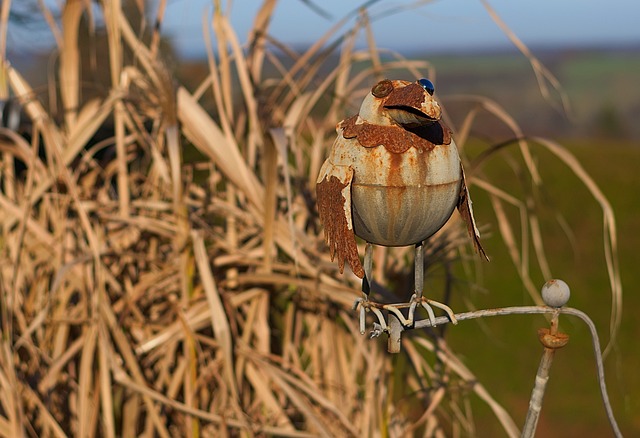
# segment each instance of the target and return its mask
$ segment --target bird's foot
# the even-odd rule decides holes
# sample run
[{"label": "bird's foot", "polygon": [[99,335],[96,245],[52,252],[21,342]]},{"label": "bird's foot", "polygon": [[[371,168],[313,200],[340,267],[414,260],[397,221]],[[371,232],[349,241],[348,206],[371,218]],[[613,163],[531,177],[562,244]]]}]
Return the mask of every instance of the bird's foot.
[{"label": "bird's foot", "polygon": [[452,309],[448,306],[442,303],[432,300],[427,299],[423,297],[417,298],[416,294],[414,294],[411,299],[411,302],[420,303],[427,312],[432,327],[435,327],[437,325],[432,307],[436,307],[442,310],[446,313],[450,320],[454,325],[457,324],[457,320]]},{"label": "bird's foot", "polygon": [[384,305],[369,301],[367,297],[362,298],[357,298],[352,306],[355,311],[359,305],[360,307],[359,316],[360,330],[360,334],[364,335],[366,328],[366,312],[372,311],[376,316],[379,323],[373,323],[373,330],[370,336],[371,338],[380,336],[384,332],[388,332],[388,327],[386,323],[385,318],[381,310]]},{"label": "bird's foot", "polygon": [[[373,324],[373,329],[370,336],[371,338],[380,336],[384,332],[390,332],[382,310],[385,310],[393,313],[405,328],[411,328],[414,324],[414,317],[417,306],[422,306],[427,312],[428,318],[433,328],[437,325],[435,315],[432,306],[443,310],[447,315],[453,324],[457,324],[457,320],[451,308],[445,304],[432,300],[427,299],[413,294],[409,302],[407,303],[383,304],[370,301],[366,298],[359,298],[355,300],[353,307],[354,310],[360,307],[359,317],[360,327],[360,333],[364,335],[366,324],[366,312],[373,312],[378,321]],[[409,308],[407,318],[400,309]]]},{"label": "bird's foot", "polygon": [[373,324],[373,328],[369,336],[370,340],[371,339],[378,337],[382,334],[389,331],[388,327],[383,328],[380,324],[374,322]]}]

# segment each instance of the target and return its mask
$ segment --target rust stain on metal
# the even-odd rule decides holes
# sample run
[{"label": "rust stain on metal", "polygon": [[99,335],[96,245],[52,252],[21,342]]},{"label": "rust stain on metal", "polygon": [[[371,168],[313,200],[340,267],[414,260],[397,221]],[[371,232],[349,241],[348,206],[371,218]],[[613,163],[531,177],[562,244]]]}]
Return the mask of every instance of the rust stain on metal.
[{"label": "rust stain on metal", "polygon": [[405,196],[407,189],[407,185],[403,178],[401,166],[403,162],[402,154],[390,153],[390,165],[387,170],[387,186],[395,188],[395,190],[387,190],[384,196],[387,198],[386,205],[389,206],[389,219],[386,232],[386,236],[394,236],[398,221],[403,220],[398,217],[402,207],[402,203],[406,201]]},{"label": "rust stain on metal", "polygon": [[342,134],[345,139],[356,138],[360,144],[365,147],[370,147],[383,146],[392,153],[399,154],[406,152],[409,148],[414,147],[420,151],[431,151],[435,146],[442,145],[447,145],[451,143],[451,131],[443,123],[438,121],[422,127],[409,130],[399,126],[388,126],[376,125],[365,122],[357,124],[356,122],[358,115],[346,119],[339,123],[338,127],[342,130]]},{"label": "rust stain on metal", "polygon": [[412,83],[403,87],[395,88],[388,96],[384,103],[384,107],[410,107],[419,109],[425,98],[425,91],[423,87],[416,83]]},{"label": "rust stain on metal", "polygon": [[316,185],[318,207],[320,219],[325,226],[325,240],[330,250],[331,260],[333,261],[337,253],[340,273],[343,273],[345,260],[348,262],[352,270],[359,278],[363,278],[364,274],[364,270],[361,264],[358,253],[355,235],[348,225],[347,218],[345,215],[345,199],[343,195],[343,190],[349,186],[349,183],[342,183],[339,178],[332,176],[324,179]]},{"label": "rust stain on metal", "polygon": [[569,336],[564,333],[560,333],[552,334],[550,329],[546,328],[542,328],[538,330],[538,336],[540,341],[545,348],[556,349],[564,347],[569,341]]},{"label": "rust stain on metal", "polygon": [[402,167],[403,158],[401,154],[395,153],[390,154],[390,165],[388,169],[386,169],[387,173],[387,186],[391,187],[406,188],[406,183],[403,181],[401,165]]}]

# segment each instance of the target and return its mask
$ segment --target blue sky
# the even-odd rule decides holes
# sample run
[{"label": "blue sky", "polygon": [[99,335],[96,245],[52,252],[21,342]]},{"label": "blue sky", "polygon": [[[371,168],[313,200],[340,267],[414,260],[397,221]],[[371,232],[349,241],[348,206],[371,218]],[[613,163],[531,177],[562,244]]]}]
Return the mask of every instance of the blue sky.
[{"label": "blue sky", "polygon": [[[526,44],[534,47],[545,46],[640,45],[640,1],[635,0],[507,0],[488,0],[492,7]],[[435,52],[454,50],[473,50],[507,47],[511,44],[491,19],[479,0],[446,0],[417,2],[410,0],[381,0],[373,5],[370,15],[378,17],[372,25],[379,46],[401,51],[420,50]],[[364,1],[336,0],[311,0],[331,14],[331,18],[325,18],[315,13],[300,0],[279,0],[270,34],[289,44],[313,42],[334,24]],[[179,50],[186,55],[196,56],[203,52],[202,33],[202,17],[211,14],[213,0],[169,0],[164,33],[172,37]],[[244,42],[256,11],[262,2],[257,0],[237,0],[230,2],[222,0],[223,5],[230,4],[232,22],[240,38]],[[408,10],[402,8],[418,3],[422,5]]]}]

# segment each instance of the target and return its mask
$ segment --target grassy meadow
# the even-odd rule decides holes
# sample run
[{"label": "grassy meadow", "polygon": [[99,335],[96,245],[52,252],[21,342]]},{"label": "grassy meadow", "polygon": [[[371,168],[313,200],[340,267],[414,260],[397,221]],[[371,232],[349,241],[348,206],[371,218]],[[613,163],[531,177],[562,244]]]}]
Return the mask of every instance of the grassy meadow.
[{"label": "grassy meadow", "polygon": [[[631,311],[638,303],[640,280],[632,253],[640,246],[636,197],[640,184],[636,169],[640,154],[632,122],[638,103],[624,88],[607,95],[601,86],[586,112],[583,94],[598,77],[603,56],[550,59],[548,71],[532,57],[409,57],[387,51],[374,39],[365,10],[353,28],[334,28],[308,49],[294,49],[267,36],[276,1],[264,1],[248,39],[236,34],[220,1],[206,30],[212,42],[204,62],[189,65],[167,60],[162,34],[163,6],[154,17],[114,1],[97,4],[104,26],[96,26],[83,1],[65,1],[57,22],[42,3],[39,12],[56,40],[55,56],[48,58],[44,80],[13,65],[7,41],[10,1],[0,6],[0,100],[21,104],[21,128],[0,127],[0,294],[2,333],[0,352],[0,436],[285,436],[519,436],[542,350],[535,331],[549,325],[545,317],[526,315],[483,319],[404,334],[401,354],[388,355],[384,337],[372,340],[359,334],[352,303],[360,294],[359,279],[330,260],[315,207],[315,179],[335,136],[335,123],[356,111],[363,97],[379,78],[434,77],[464,162],[478,222],[491,263],[484,263],[475,254],[458,219],[427,242],[425,293],[459,311],[541,303],[539,289],[549,277],[564,279],[573,290],[569,305],[587,312],[597,325],[603,349],[609,345],[605,365],[610,398],[623,434],[639,434],[638,324]],[[606,436],[611,433],[599,393],[589,332],[580,321],[561,315],[559,328],[572,338],[556,355],[539,425],[539,436]],[[375,248],[375,279],[403,300],[409,297],[413,263],[412,248]],[[355,46],[358,33],[368,35],[366,48]],[[570,115],[560,108],[565,98],[575,105]],[[628,67],[616,59],[620,84]],[[548,101],[539,91],[549,86]]]},{"label": "grassy meadow", "polygon": [[[633,291],[640,286],[640,279],[634,260],[640,239],[633,231],[640,223],[636,202],[636,194],[640,187],[635,168],[640,159],[638,145],[629,141],[568,140],[563,142],[600,186],[615,210],[618,228],[621,277],[625,294],[621,328],[616,347],[605,362],[610,396],[623,431],[632,435],[640,429],[636,413],[640,407],[640,380],[636,371],[640,365],[636,344],[639,327],[631,309],[640,304]],[[591,196],[551,155],[539,154],[539,166],[547,183],[547,209],[559,208],[574,234],[569,238],[554,220],[549,220],[543,227],[553,277],[565,280],[571,288],[571,298],[568,305],[586,311],[598,326],[601,342],[607,342],[611,301],[605,292],[609,286],[601,250],[603,236],[601,212]],[[535,331],[547,323],[541,316],[524,317],[505,317],[462,325],[448,332],[448,342],[460,352],[466,362],[475,364],[473,370],[501,394],[500,400],[508,405],[516,418],[524,419],[528,406],[530,391],[541,350]],[[539,427],[540,436],[609,436],[611,432],[601,403],[588,331],[580,321],[567,317],[560,320],[561,330],[571,335],[569,344],[557,353],[552,369]],[[457,297],[466,296],[478,309],[509,305],[527,301],[527,294],[514,266],[495,235],[491,233],[485,241],[493,260],[483,270],[482,291],[470,295],[463,292]],[[481,196],[475,196],[476,215],[487,220],[492,214]],[[489,436],[500,435],[496,425],[485,410],[479,410],[484,413],[483,429]],[[460,299],[458,306],[464,305],[464,300]]]}]

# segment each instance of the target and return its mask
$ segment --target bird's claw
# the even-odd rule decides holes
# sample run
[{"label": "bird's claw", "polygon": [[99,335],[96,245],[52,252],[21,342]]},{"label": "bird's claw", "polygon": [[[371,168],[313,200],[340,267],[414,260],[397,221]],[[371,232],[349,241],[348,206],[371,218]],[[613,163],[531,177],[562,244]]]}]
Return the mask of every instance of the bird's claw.
[{"label": "bird's claw", "polygon": [[374,322],[372,331],[370,333],[369,338],[372,339],[378,337],[383,333],[385,332],[385,329],[379,324]]},{"label": "bird's claw", "polygon": [[[410,328],[414,326],[416,309],[420,304],[427,312],[431,327],[437,326],[436,317],[432,306],[443,310],[447,315],[453,324],[457,324],[457,320],[453,312],[450,307],[442,303],[413,295],[408,303],[386,304],[382,304],[371,302],[365,298],[357,298],[354,303],[353,308],[355,311],[360,306],[359,318],[360,328],[360,333],[364,335],[366,327],[366,312],[372,311],[375,314],[377,321],[373,323],[373,329],[370,335],[371,338],[377,337],[385,332],[389,333],[389,328],[382,312],[384,310],[391,312],[400,322],[404,328]],[[403,308],[408,308],[408,314],[406,318],[401,310]]]},{"label": "bird's claw", "polygon": [[429,314],[429,319],[432,326],[436,325],[435,321],[435,317],[431,308],[431,306],[437,307],[445,312],[449,318],[451,322],[456,326],[458,322],[454,313],[450,307],[442,303],[435,301],[422,298],[422,306],[426,309]]},{"label": "bird's claw", "polygon": [[352,306],[354,310],[360,305],[359,319],[360,327],[360,333],[364,335],[366,328],[366,312],[370,311],[374,313],[378,319],[378,323],[374,323],[371,337],[378,337],[381,333],[389,331],[383,314],[380,309],[380,305],[376,303],[371,302],[366,298],[357,298]]}]

